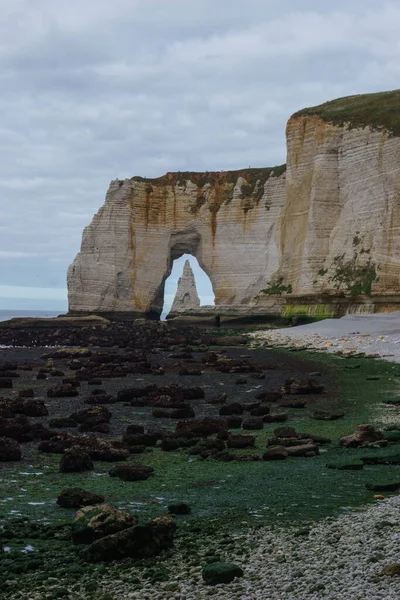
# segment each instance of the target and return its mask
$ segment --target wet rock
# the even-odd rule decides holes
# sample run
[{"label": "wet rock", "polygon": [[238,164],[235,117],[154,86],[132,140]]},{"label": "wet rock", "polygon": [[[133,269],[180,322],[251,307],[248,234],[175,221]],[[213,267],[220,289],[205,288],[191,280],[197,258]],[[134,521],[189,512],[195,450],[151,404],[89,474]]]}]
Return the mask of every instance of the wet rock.
[{"label": "wet rock", "polygon": [[276,413],[272,414],[264,415],[263,419],[264,423],[277,423],[284,422],[288,420],[288,414],[286,413]]},{"label": "wet rock", "polygon": [[49,426],[55,428],[64,428],[77,427],[77,424],[75,420],[69,417],[60,417],[62,418],[57,418],[53,419],[49,422]]},{"label": "wet rock", "polygon": [[32,388],[25,388],[20,390],[19,389],[18,395],[19,397],[24,398],[33,398],[34,396],[34,392]]},{"label": "wet rock", "polygon": [[366,488],[371,491],[396,491],[400,489],[400,480],[398,479],[399,480],[384,481],[372,483],[368,483],[366,484]]},{"label": "wet rock", "polygon": [[362,470],[364,466],[363,462],[359,461],[354,461],[350,462],[340,462],[330,463],[326,465],[327,468],[339,470]]},{"label": "wet rock", "polygon": [[75,472],[79,472],[88,471],[93,469],[93,463],[89,455],[85,452],[77,448],[73,448],[64,453],[60,461],[60,471],[64,473]]},{"label": "wet rock", "polygon": [[376,430],[374,426],[370,424],[360,424],[356,429],[351,435],[342,437],[340,440],[340,445],[347,447],[364,447],[369,444],[378,442],[384,439],[384,436],[382,432],[378,430]]},{"label": "wet rock", "polygon": [[22,414],[26,416],[35,417],[46,416],[49,414],[47,409],[43,401],[38,399],[25,398],[21,397],[12,401],[11,408],[13,412],[18,414]]},{"label": "wet rock", "polygon": [[80,488],[68,488],[63,490],[57,498],[56,502],[60,507],[69,509],[73,508],[77,509],[86,506],[90,505],[91,506],[104,503],[104,496],[87,491]]},{"label": "wet rock", "polygon": [[269,414],[270,412],[270,407],[266,405],[263,404],[259,406],[254,408],[250,409],[250,414],[255,417],[262,417]]},{"label": "wet rock", "polygon": [[280,460],[284,460],[288,457],[288,453],[286,448],[282,446],[276,446],[268,449],[263,455],[263,460],[271,461]]},{"label": "wet rock", "polygon": [[242,418],[238,416],[232,415],[233,416],[228,416],[226,420],[227,424],[228,429],[240,429],[242,425],[243,420]]},{"label": "wet rock", "polygon": [[263,391],[258,393],[255,395],[255,399],[267,402],[276,402],[282,398],[282,393],[279,391]]},{"label": "wet rock", "polygon": [[241,449],[248,448],[253,448],[255,445],[255,437],[247,435],[230,435],[227,441],[227,448],[237,448]]},{"label": "wet rock", "polygon": [[109,433],[109,428],[108,424],[112,416],[108,409],[100,404],[87,409],[79,411],[70,415],[70,418],[80,424],[80,431],[96,431],[104,433]]},{"label": "wet rock", "polygon": [[110,477],[117,477],[124,481],[137,481],[144,480],[148,479],[150,475],[154,472],[154,468],[149,466],[141,465],[124,465],[112,468],[109,472]]},{"label": "wet rock", "polygon": [[47,390],[47,396],[51,398],[70,397],[75,397],[79,395],[79,393],[76,387],[70,384],[59,384],[53,387],[52,387]]},{"label": "wet rock", "polygon": [[317,381],[313,379],[295,379],[291,378],[286,380],[282,390],[283,394],[298,395],[302,395],[306,394],[309,395],[320,394],[325,391],[325,386]]},{"label": "wet rock", "polygon": [[259,430],[263,429],[264,425],[263,419],[260,417],[251,417],[244,420],[243,419],[242,428],[245,430]]},{"label": "wet rock", "polygon": [[191,508],[188,504],[184,503],[178,503],[176,504],[172,504],[168,505],[168,512],[172,514],[179,515],[186,515],[191,513]]},{"label": "wet rock", "polygon": [[21,460],[22,454],[21,456],[21,451],[19,443],[14,439],[1,436],[0,439],[0,462],[17,461]]},{"label": "wet rock", "polygon": [[0,389],[10,389],[13,387],[13,383],[12,378],[6,377],[0,377]]},{"label": "wet rock", "polygon": [[243,414],[244,410],[242,405],[238,403],[231,403],[229,404],[225,404],[220,408],[219,413],[220,416],[235,415],[239,415]]},{"label": "wet rock", "polygon": [[311,419],[320,420],[328,420],[326,421],[336,420],[340,419],[344,417],[344,413],[340,412],[334,412],[324,411],[318,410],[320,411],[314,411],[309,415]]},{"label": "wet rock", "polygon": [[123,442],[128,446],[134,446],[143,445],[147,447],[151,447],[157,444],[158,440],[162,439],[162,433],[158,432],[153,433],[149,432],[142,434],[124,434],[122,438]]},{"label": "wet rock", "polygon": [[102,390],[102,393],[98,394],[94,394],[85,399],[85,404],[94,405],[100,405],[115,404],[117,400],[116,399],[115,397],[110,394],[109,394]]},{"label": "wet rock", "polygon": [[303,408],[307,405],[307,400],[294,398],[284,398],[279,401],[279,405],[283,407],[292,408]]},{"label": "wet rock", "polygon": [[204,438],[216,434],[223,433],[227,434],[228,430],[226,421],[222,419],[214,419],[206,417],[207,418],[188,421],[179,421],[176,426],[176,430],[173,435],[177,438],[184,437],[188,438],[195,437]]},{"label": "wet rock", "polygon": [[227,563],[217,562],[204,566],[202,570],[202,577],[206,584],[211,585],[226,584],[231,582],[237,577],[243,577],[244,574],[242,569],[236,565],[232,563]]},{"label": "wet rock", "polygon": [[75,516],[72,533],[72,540],[74,544],[89,544],[96,540],[101,538],[135,526],[138,521],[136,517],[124,511],[119,510],[109,504],[101,504],[97,506],[87,506],[78,511]]},{"label": "wet rock", "polygon": [[135,424],[131,424],[127,426],[126,432],[128,435],[131,434],[143,434],[144,432],[144,427],[143,425]]},{"label": "wet rock", "polygon": [[33,441],[35,438],[34,434],[32,430],[32,425],[25,416],[9,419],[0,419],[0,436],[3,436],[11,438],[21,443]]},{"label": "wet rock", "polygon": [[180,445],[179,441],[176,438],[169,438],[169,437],[163,440],[162,439],[161,449],[165,451],[174,451],[179,449]]},{"label": "wet rock", "polygon": [[66,433],[58,434],[50,440],[42,442],[39,446],[39,450],[45,452],[62,454],[66,451],[72,448],[78,448],[88,454],[92,460],[97,460],[107,462],[115,462],[125,460],[129,455],[128,450],[121,448],[115,448],[108,442],[99,438],[95,438],[84,435],[73,435]]},{"label": "wet rock", "polygon": [[307,444],[303,444],[296,446],[289,446],[285,448],[287,452],[289,457],[311,457],[315,456],[319,454],[318,446],[314,444],[311,443]]},{"label": "wet rock", "polygon": [[223,404],[226,402],[228,397],[226,393],[224,392],[222,392],[215,397],[214,397],[207,400],[206,404],[212,405],[216,405]]}]

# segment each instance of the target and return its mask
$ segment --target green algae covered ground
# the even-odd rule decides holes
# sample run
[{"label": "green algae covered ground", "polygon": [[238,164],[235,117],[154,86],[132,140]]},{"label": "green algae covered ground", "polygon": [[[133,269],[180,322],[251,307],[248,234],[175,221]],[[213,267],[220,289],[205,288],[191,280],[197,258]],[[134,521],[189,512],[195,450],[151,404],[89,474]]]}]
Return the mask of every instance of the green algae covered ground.
[{"label": "green algae covered ground", "polygon": [[[166,512],[169,503],[186,502],[192,506],[191,516],[177,517],[178,529],[177,544],[185,547],[195,562],[200,548],[224,546],[232,532],[239,533],[249,527],[286,523],[299,525],[299,535],[309,521],[335,515],[373,501],[374,492],[368,491],[365,485],[376,481],[400,479],[400,466],[366,466],[361,471],[344,471],[326,468],[328,463],[353,461],[364,455],[384,455],[400,451],[400,446],[396,442],[381,450],[343,449],[338,444],[339,437],[351,433],[359,423],[372,423],[383,428],[400,426],[399,407],[386,405],[384,401],[398,396],[400,387],[400,365],[369,359],[344,359],[325,355],[295,352],[296,362],[303,359],[321,373],[328,386],[328,395],[313,397],[306,409],[284,409],[290,413],[289,425],[299,431],[330,437],[333,444],[321,446],[321,454],[314,458],[295,458],[280,462],[239,462],[223,463],[191,456],[185,451],[163,452],[157,447],[129,461],[152,465],[156,472],[146,481],[128,483],[107,476],[112,464],[96,463],[94,472],[79,474],[61,474],[58,469],[59,455],[42,454],[28,463],[2,464],[0,487],[1,544],[8,550],[0,555],[0,598],[10,598],[10,580],[14,589],[26,590],[32,586],[45,591],[54,576],[71,581],[84,581],[87,588],[84,598],[99,597],[96,580],[104,573],[118,572],[118,577],[131,576],[131,561],[109,565],[88,565],[80,559],[80,549],[69,544],[70,526],[75,512],[58,508],[55,501],[61,489],[72,486],[103,494],[108,502],[138,515],[141,521]],[[137,565],[141,578],[169,580],[167,557],[164,561],[139,561]],[[345,412],[345,418],[335,421],[317,421],[309,418],[310,410],[321,409]],[[253,432],[257,437],[256,452],[262,454],[276,425],[266,425],[262,432]],[[246,351],[260,355],[273,352],[286,360],[294,355],[284,350],[261,350]],[[62,587],[53,589],[43,598],[66,597]],[[132,589],[142,584],[133,577]]]}]

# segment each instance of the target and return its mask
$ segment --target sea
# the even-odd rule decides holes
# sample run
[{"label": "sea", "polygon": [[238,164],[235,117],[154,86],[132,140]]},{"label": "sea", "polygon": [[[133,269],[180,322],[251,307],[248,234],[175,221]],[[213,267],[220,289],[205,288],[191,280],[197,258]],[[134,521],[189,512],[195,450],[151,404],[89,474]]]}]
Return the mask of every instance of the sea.
[{"label": "sea", "polygon": [[62,313],[62,311],[40,310],[0,310],[0,321],[5,321],[14,318],[29,317],[50,318],[55,317]]}]

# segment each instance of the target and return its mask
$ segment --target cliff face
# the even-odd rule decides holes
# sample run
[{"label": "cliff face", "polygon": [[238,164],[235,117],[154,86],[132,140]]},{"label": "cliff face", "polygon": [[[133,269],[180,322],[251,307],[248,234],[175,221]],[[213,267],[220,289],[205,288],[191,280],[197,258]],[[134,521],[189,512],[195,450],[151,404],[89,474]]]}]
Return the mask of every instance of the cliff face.
[{"label": "cliff face", "polygon": [[274,171],[267,169],[201,174],[170,174],[155,180],[132,179],[112,182],[104,205],[84,231],[81,250],[68,272],[69,312],[133,313],[158,315],[162,310],[165,279],[170,275],[173,260],[185,253],[194,255],[211,280],[217,305],[247,305],[265,284],[266,275],[275,272],[279,265],[279,252],[277,225],[285,199],[285,173],[283,168]]},{"label": "cliff face", "polygon": [[[81,251],[69,269],[68,278],[70,312],[121,312],[157,314],[161,311],[165,278],[169,275],[173,260],[184,253],[194,254],[212,281],[216,305],[234,307],[280,305],[307,297],[307,304],[345,295],[351,302],[385,297],[398,304],[400,272],[400,140],[393,115],[400,114],[400,92],[394,92],[382,99],[378,95],[354,97],[300,112],[290,119],[287,128],[287,168],[250,170],[226,173],[192,174],[169,174],[156,180],[133,179],[112,182],[104,205],[84,232]],[[382,108],[378,116],[365,108],[380,102],[383,108],[390,105],[391,122]]]}]

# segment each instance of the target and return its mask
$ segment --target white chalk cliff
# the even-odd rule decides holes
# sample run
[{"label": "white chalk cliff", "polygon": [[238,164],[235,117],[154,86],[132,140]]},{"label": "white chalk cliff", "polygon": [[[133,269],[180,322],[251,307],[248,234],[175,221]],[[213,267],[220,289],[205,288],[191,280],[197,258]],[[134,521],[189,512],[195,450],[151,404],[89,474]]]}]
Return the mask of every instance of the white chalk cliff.
[{"label": "white chalk cliff", "polygon": [[177,290],[170,310],[170,314],[184,313],[189,310],[197,310],[200,306],[200,299],[197,290],[194,275],[189,260],[186,259],[182,275],[178,281]]},{"label": "white chalk cliff", "polygon": [[170,173],[158,179],[135,178],[111,183],[105,203],[84,231],[81,250],[68,271],[69,308],[71,313],[93,313],[145,315],[158,316],[162,309],[165,278],[170,274],[173,260],[185,253],[193,254],[212,281],[216,306],[228,310],[280,312],[288,305],[376,303],[385,310],[400,303],[400,138],[395,115],[400,113],[400,91],[343,99],[297,113],[289,120],[287,128],[287,166],[270,169],[251,169],[233,172],[203,173]]}]

